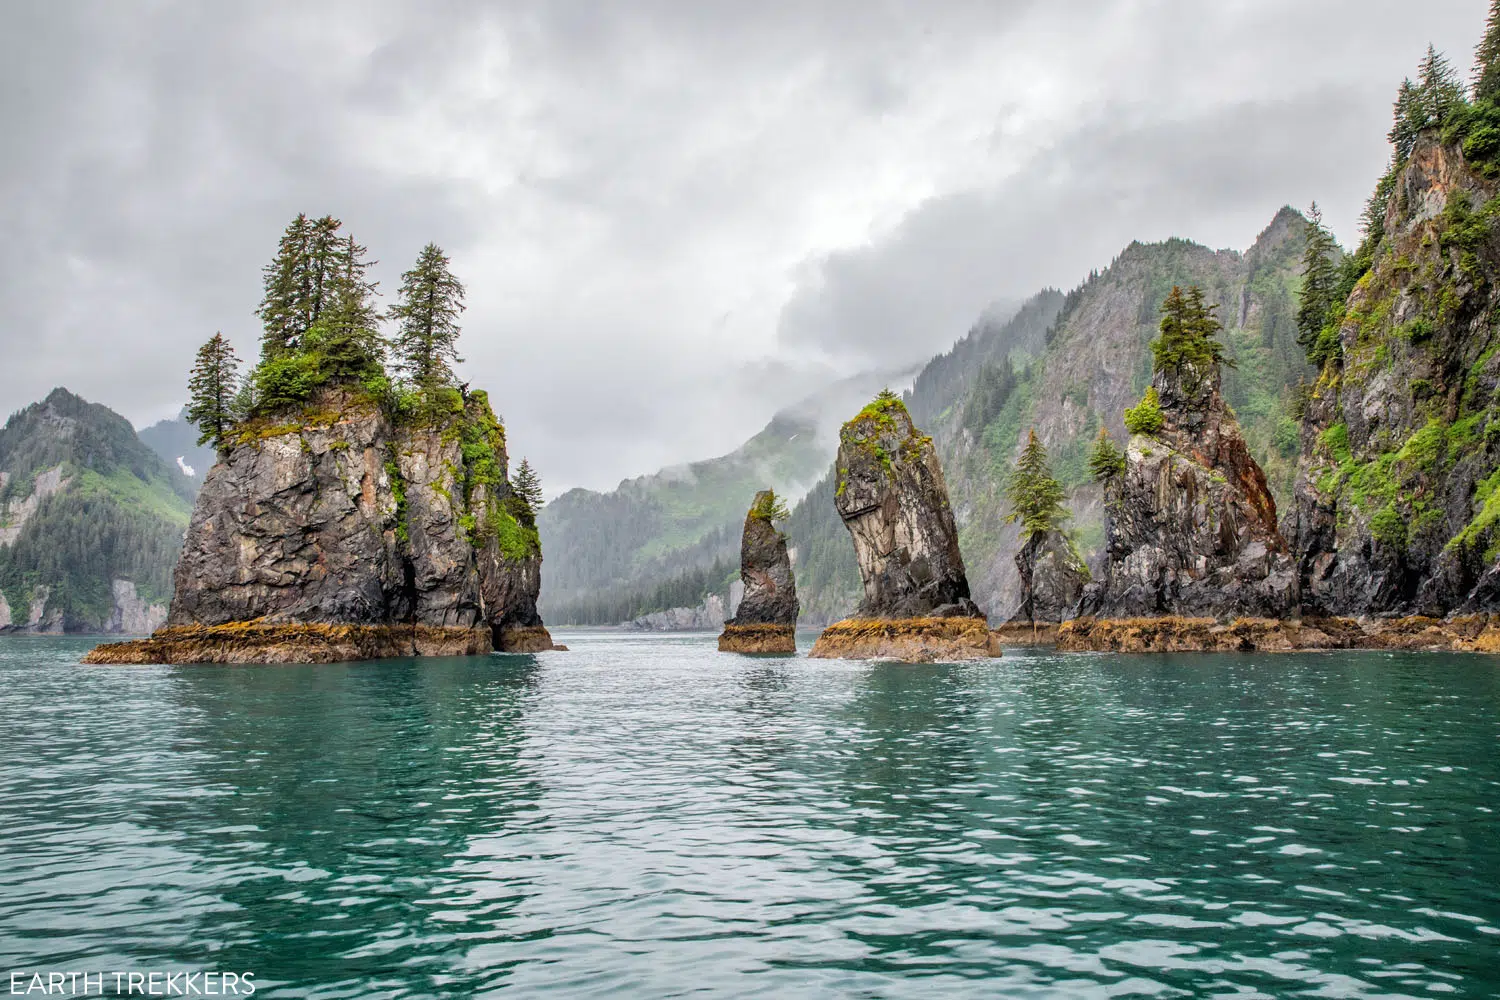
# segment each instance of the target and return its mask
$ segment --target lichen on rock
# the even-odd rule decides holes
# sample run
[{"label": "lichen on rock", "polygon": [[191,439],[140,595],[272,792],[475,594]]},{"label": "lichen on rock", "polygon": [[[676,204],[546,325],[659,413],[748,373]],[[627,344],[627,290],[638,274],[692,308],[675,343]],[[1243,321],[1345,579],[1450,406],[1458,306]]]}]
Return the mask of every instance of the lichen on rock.
[{"label": "lichen on rock", "polygon": [[[453,630],[465,649],[474,630],[487,631],[493,648],[505,650],[508,640],[541,649],[542,622],[536,611],[541,555],[534,528],[521,527],[510,510],[504,435],[483,394],[473,393],[449,411],[399,417],[364,394],[343,387],[321,391],[301,413],[284,413],[242,426],[208,475],[197,500],[175,576],[176,588],[162,642],[182,638],[174,629],[253,622],[271,625],[407,626]],[[374,641],[348,649],[387,648]]]},{"label": "lichen on rock", "polygon": [[[810,656],[835,658],[964,659],[999,654],[978,607],[972,601],[947,490],[932,439],[918,432],[901,398],[884,391],[842,428],[836,466],[835,506],[852,539],[864,595],[854,618],[834,624],[822,634]],[[932,621],[954,619],[952,625],[939,628]],[[909,642],[899,637],[910,632]]]}]

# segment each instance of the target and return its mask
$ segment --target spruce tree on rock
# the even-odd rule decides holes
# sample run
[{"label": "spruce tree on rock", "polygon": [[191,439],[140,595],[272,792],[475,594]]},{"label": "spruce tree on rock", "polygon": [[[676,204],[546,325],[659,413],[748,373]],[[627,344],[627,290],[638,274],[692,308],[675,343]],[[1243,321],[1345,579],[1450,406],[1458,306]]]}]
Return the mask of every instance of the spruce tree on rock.
[{"label": "spruce tree on rock", "polygon": [[1492,0],[1483,38],[1477,49],[1473,83],[1473,96],[1475,101],[1500,102],[1500,0]]},{"label": "spruce tree on rock", "polygon": [[1007,482],[1006,495],[1011,510],[1005,521],[1019,524],[1023,541],[1029,541],[1059,527],[1071,514],[1061,505],[1067,496],[1060,482],[1052,475],[1044,447],[1033,428],[1029,434],[1028,442]]},{"label": "spruce tree on rock", "polygon": [[1319,365],[1324,358],[1317,357],[1316,345],[1334,309],[1339,279],[1336,261],[1338,251],[1337,244],[1323,223],[1321,212],[1315,202],[1310,207],[1307,219],[1303,259],[1303,282],[1299,298],[1297,318],[1297,341],[1308,352],[1310,361]]},{"label": "spruce tree on rock", "polygon": [[299,213],[288,226],[280,239],[275,257],[263,270],[264,295],[255,313],[263,322],[262,355],[263,359],[273,359],[296,349],[311,322],[310,314],[311,276],[309,268],[309,247],[312,224],[305,214]]},{"label": "spruce tree on rock", "polygon": [[1215,337],[1224,328],[1215,315],[1218,305],[1207,305],[1201,289],[1194,285],[1186,292],[1175,285],[1163,303],[1159,337],[1151,343],[1156,370],[1182,375],[1184,366],[1199,368],[1213,364],[1232,368],[1234,362],[1225,355],[1223,345]]},{"label": "spruce tree on rock", "polygon": [[403,274],[397,304],[390,309],[390,317],[398,324],[393,340],[397,363],[412,381],[422,388],[453,384],[454,376],[451,366],[463,360],[457,355],[458,319],[464,308],[465,288],[449,269],[449,259],[434,243],[424,247],[412,269]]},{"label": "spruce tree on rock", "polygon": [[317,250],[323,257],[314,264],[318,291],[317,314],[307,336],[308,347],[319,351],[325,374],[334,379],[358,378],[380,371],[383,347],[378,329],[379,315],[373,301],[376,284],[368,280],[367,273],[374,262],[367,259],[368,250],[348,235],[332,241],[327,248]]},{"label": "spruce tree on rock", "polygon": [[1445,57],[1430,44],[1419,68],[1419,85],[1426,117],[1432,127],[1440,127],[1446,124],[1451,114],[1466,103],[1464,88],[1458,75]]},{"label": "spruce tree on rock", "polygon": [[216,449],[222,447],[227,432],[236,421],[236,397],[241,387],[237,376],[239,362],[229,342],[217,331],[198,351],[188,384],[190,399],[185,417],[201,431],[197,444],[212,443]]},{"label": "spruce tree on rock", "polygon": [[1126,458],[1110,437],[1106,429],[1101,428],[1090,456],[1089,463],[1090,471],[1095,481],[1104,484],[1123,474],[1126,468]]}]

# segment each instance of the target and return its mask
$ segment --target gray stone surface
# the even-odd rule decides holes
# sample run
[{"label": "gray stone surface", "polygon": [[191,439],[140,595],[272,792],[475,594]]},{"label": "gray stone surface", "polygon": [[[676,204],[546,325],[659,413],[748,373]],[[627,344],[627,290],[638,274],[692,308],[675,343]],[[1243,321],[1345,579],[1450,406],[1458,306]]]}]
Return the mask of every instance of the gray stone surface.
[{"label": "gray stone surface", "polygon": [[799,611],[799,604],[785,535],[776,529],[773,523],[755,513],[756,507],[769,495],[767,491],[758,492],[745,519],[742,536],[740,572],[744,593],[729,624],[738,625],[773,624],[795,626]]},{"label": "gray stone surface", "polygon": [[835,505],[853,541],[864,594],[856,616],[884,618],[982,616],[972,601],[946,485],[932,440],[917,431],[904,405],[895,399],[873,403],[843,427],[836,465]]},{"label": "gray stone surface", "polygon": [[540,625],[535,605],[540,583],[540,554],[506,559],[494,537],[481,531],[477,548],[460,520],[469,514],[480,525],[489,503],[503,501],[476,485],[463,509],[464,462],[455,415],[430,426],[394,426],[379,409],[335,396],[317,401],[314,410],[337,415],[232,446],[210,472],[198,497],[178,567],[169,625],[218,624],[264,619],[271,623],[414,624],[455,627]]}]

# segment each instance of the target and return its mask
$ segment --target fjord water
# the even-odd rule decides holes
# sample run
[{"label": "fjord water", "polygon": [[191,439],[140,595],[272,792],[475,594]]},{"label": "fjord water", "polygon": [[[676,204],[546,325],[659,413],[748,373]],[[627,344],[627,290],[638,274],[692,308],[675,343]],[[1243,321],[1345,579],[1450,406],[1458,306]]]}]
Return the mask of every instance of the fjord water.
[{"label": "fjord water", "polygon": [[897,665],[718,655],[711,636],[645,637],[563,633],[572,653],[298,667],[78,667],[87,639],[0,640],[0,803],[0,971],[184,969],[254,971],[260,996],[676,996],[1498,996],[1500,985],[1500,659],[1384,653],[1127,657],[1016,652],[982,665]]}]

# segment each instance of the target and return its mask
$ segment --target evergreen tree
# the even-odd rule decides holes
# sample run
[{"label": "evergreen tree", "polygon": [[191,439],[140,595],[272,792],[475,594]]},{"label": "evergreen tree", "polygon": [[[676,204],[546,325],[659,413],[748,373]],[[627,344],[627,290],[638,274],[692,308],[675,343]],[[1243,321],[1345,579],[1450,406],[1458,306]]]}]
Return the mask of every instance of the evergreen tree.
[{"label": "evergreen tree", "polygon": [[1324,225],[1320,212],[1315,201],[1309,210],[1306,228],[1303,260],[1303,282],[1300,294],[1297,318],[1297,341],[1311,354],[1336,305],[1335,299],[1339,283],[1339,273],[1336,264],[1337,244]]},{"label": "evergreen tree", "polygon": [[1387,137],[1394,149],[1396,163],[1404,163],[1409,156],[1420,133],[1434,124],[1430,119],[1419,88],[1408,77],[1400,86],[1393,110],[1393,126]]},{"label": "evergreen tree", "polygon": [[768,522],[785,521],[790,517],[790,512],[783,499],[775,494],[774,490],[766,490],[764,496],[760,497],[751,509],[750,514],[757,518]]},{"label": "evergreen tree", "polygon": [[297,348],[311,321],[309,315],[310,276],[308,266],[309,242],[312,226],[305,214],[299,213],[288,226],[280,239],[275,257],[263,270],[265,294],[255,313],[263,321],[262,359],[273,359]]},{"label": "evergreen tree", "polygon": [[512,493],[522,501],[533,517],[544,505],[544,497],[540,479],[527,459],[523,457],[512,481]]},{"label": "evergreen tree", "polygon": [[219,332],[198,350],[188,384],[190,399],[186,414],[187,419],[198,427],[201,433],[197,445],[212,442],[216,449],[221,447],[227,431],[236,421],[236,398],[239,388],[237,373],[239,362],[230,344]]},{"label": "evergreen tree", "polygon": [[1011,510],[1006,519],[1007,523],[1019,523],[1023,542],[1055,529],[1071,515],[1062,505],[1066,497],[1063,487],[1052,475],[1045,450],[1034,429],[1029,432],[1028,442],[1008,480],[1006,487],[1006,495]]},{"label": "evergreen tree", "polygon": [[465,288],[449,269],[449,259],[435,244],[430,243],[423,248],[413,268],[403,274],[397,302],[388,315],[398,324],[393,340],[397,363],[412,381],[425,388],[454,382],[452,364],[462,361],[455,350],[460,330],[457,321],[464,308]]},{"label": "evergreen tree", "polygon": [[376,285],[365,276],[374,262],[366,260],[368,250],[349,235],[330,241],[326,247],[314,247],[319,256],[314,258],[316,316],[306,336],[306,346],[319,352],[324,374],[330,378],[356,378],[380,371],[382,346],[378,329],[379,315],[373,301]]},{"label": "evergreen tree", "polygon": [[1466,104],[1466,99],[1463,84],[1447,59],[1430,44],[1419,69],[1419,84],[1426,117],[1432,126],[1440,127],[1447,123],[1453,112]]},{"label": "evergreen tree", "polygon": [[1215,315],[1218,305],[1207,305],[1200,287],[1193,286],[1186,292],[1175,285],[1163,303],[1159,337],[1151,343],[1156,370],[1181,374],[1183,366],[1203,367],[1212,364],[1233,368],[1233,361],[1224,354],[1223,346],[1216,338],[1216,334],[1224,328]]},{"label": "evergreen tree", "polygon": [[1094,480],[1102,484],[1122,475],[1126,467],[1125,456],[1111,439],[1106,429],[1101,428],[1090,456],[1089,467]]},{"label": "evergreen tree", "polygon": [[1475,101],[1500,102],[1500,0],[1492,0],[1484,36],[1476,51],[1476,61],[1473,80],[1473,96]]}]

